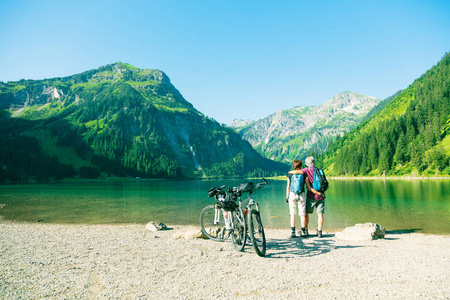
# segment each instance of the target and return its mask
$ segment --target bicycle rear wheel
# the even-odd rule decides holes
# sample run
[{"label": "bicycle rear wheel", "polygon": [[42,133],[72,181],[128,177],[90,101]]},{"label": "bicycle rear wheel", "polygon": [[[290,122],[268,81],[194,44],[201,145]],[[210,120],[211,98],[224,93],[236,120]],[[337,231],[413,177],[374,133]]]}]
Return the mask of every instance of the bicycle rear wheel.
[{"label": "bicycle rear wheel", "polygon": [[246,243],[247,231],[244,214],[243,214],[242,210],[237,210],[232,212],[233,222],[233,228],[231,234],[231,238],[233,246],[237,251],[243,251],[244,248]]},{"label": "bicycle rear wheel", "polygon": [[260,257],[265,256],[266,250],[266,243],[264,230],[261,219],[259,211],[253,209],[248,212],[248,229],[252,244],[255,251]]},{"label": "bicycle rear wheel", "polygon": [[225,220],[222,211],[214,205],[210,205],[205,207],[202,211],[200,215],[200,220],[199,218],[202,233],[207,237],[212,240],[217,241],[224,241],[225,229]]}]

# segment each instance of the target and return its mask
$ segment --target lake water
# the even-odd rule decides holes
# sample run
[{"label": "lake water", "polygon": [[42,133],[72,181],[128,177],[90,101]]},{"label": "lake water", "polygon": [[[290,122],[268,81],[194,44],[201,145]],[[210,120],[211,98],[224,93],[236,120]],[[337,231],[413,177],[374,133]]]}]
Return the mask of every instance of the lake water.
[{"label": "lake water", "polygon": [[[196,181],[140,181],[89,183],[68,183],[17,185],[0,185],[0,215],[9,220],[54,223],[146,223],[150,221],[160,221],[167,224],[179,225],[198,224],[199,215],[203,207],[215,201],[207,196],[209,187],[222,185],[237,186],[243,180],[198,180]],[[427,233],[450,233],[450,181],[444,180],[435,181],[429,180],[416,181],[396,180],[330,180],[330,187],[327,193],[324,229],[344,228],[359,223],[371,222],[380,224],[388,230],[403,230]],[[289,213],[285,198],[285,181],[272,180],[262,189],[255,191],[254,198],[260,205],[264,226],[269,227],[289,228]],[[310,228],[314,230],[318,221],[315,212],[310,219]]]}]

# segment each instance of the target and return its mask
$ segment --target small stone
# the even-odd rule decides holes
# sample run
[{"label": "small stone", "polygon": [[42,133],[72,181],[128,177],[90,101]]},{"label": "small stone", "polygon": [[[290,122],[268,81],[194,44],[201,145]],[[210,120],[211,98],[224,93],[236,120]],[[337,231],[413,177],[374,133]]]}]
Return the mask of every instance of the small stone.
[{"label": "small stone", "polygon": [[202,232],[200,228],[196,227],[188,226],[180,229],[178,231],[173,234],[172,238],[175,239],[188,239],[203,238],[207,238]]},{"label": "small stone", "polygon": [[147,222],[146,228],[145,226],[146,230],[148,230],[154,232],[162,230],[167,230],[167,226],[164,224],[160,222],[149,222],[148,224]]}]

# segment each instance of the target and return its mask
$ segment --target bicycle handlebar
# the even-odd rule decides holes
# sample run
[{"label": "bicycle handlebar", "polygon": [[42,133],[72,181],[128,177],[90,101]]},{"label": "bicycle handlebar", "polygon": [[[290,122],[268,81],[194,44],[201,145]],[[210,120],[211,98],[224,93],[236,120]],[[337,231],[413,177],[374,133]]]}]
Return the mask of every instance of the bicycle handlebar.
[{"label": "bicycle handlebar", "polygon": [[261,188],[261,186],[266,185],[268,182],[264,179],[266,178],[262,178],[262,180],[265,182],[261,182],[256,184],[256,188]]},{"label": "bicycle handlebar", "polygon": [[232,190],[229,186],[228,191],[229,193],[233,193],[237,195],[239,195],[246,192],[252,193],[253,189],[258,189],[267,184],[267,182],[263,177],[264,182],[262,182],[255,184],[253,182],[243,183],[241,184],[237,187],[233,187]]},{"label": "bicycle handlebar", "polygon": [[226,186],[224,185],[223,185],[219,187],[213,187],[209,189],[208,193],[209,197],[213,197],[217,195],[217,194],[222,195],[226,194],[226,192],[222,189]]},{"label": "bicycle handlebar", "polygon": [[[253,189],[257,189],[261,188],[268,183],[265,178],[262,178],[263,182],[260,182],[255,184],[252,182],[243,183],[236,187],[230,188],[232,187],[228,187],[228,194],[230,194],[234,195],[234,197],[238,196],[239,197],[244,193],[248,192],[251,194],[253,190]],[[209,189],[208,193],[209,197],[216,197],[220,195],[225,196],[227,192],[223,191],[226,185],[223,185],[219,187],[213,187]]]}]

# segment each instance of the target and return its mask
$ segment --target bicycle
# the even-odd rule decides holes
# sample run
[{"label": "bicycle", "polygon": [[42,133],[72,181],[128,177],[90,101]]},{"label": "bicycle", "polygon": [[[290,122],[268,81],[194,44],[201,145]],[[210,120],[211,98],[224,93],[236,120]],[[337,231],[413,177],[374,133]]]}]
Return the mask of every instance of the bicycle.
[{"label": "bicycle", "polygon": [[[246,243],[247,235],[247,229],[249,234],[251,242],[256,253],[260,256],[264,256],[266,251],[266,243],[265,236],[258,205],[253,198],[253,189],[259,189],[268,182],[264,179],[264,181],[255,185],[252,182],[240,184],[238,187],[228,188],[228,193],[222,190],[225,186],[211,188],[208,192],[208,196],[216,198],[216,204],[205,207],[200,214],[200,223],[202,232],[209,238],[213,240],[226,242],[230,235],[234,248],[239,251],[243,251]],[[241,201],[242,194],[247,192],[249,193],[249,197],[243,201]],[[242,210],[242,205],[247,202],[244,210]]]},{"label": "bicycle", "polygon": [[[208,191],[208,195],[215,198],[217,204],[207,206],[203,209],[200,215],[200,223],[203,234],[212,240],[225,242],[231,236],[232,243],[235,249],[239,251],[243,250],[245,246],[245,239],[247,235],[245,221],[244,213],[241,208],[223,189],[225,186],[213,187]],[[222,251],[224,244],[221,249]]]},{"label": "bicycle", "polygon": [[[242,205],[247,202],[245,209],[247,217],[247,229],[254,249],[258,256],[265,257],[266,249],[266,242],[264,230],[260,214],[258,203],[254,201],[253,196],[253,190],[258,189],[267,184],[267,181],[263,178],[264,182],[258,183],[255,185],[251,182],[245,184],[241,184],[239,189],[240,191],[239,200],[239,204]],[[241,202],[240,197],[244,192],[248,192],[249,194],[248,198]]]}]

